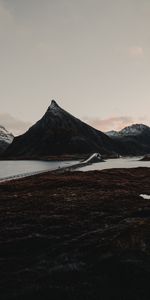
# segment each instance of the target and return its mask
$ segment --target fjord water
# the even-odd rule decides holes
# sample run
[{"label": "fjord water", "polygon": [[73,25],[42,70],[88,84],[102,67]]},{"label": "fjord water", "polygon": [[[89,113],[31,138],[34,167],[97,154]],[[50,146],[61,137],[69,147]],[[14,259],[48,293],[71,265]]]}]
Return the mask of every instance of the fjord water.
[{"label": "fjord water", "polygon": [[69,166],[76,163],[75,161],[38,161],[18,160],[16,161],[12,160],[14,161],[0,161],[0,180],[11,177],[15,177],[19,176],[21,177],[33,174],[40,172],[56,170],[56,169]]},{"label": "fjord water", "polygon": [[[37,172],[42,173],[42,172],[55,170],[59,168],[68,167],[75,164],[79,163],[79,161],[31,161],[25,160],[20,161],[16,160],[18,161],[0,161],[0,180],[2,180],[6,178],[14,177],[23,177],[34,174],[39,173]],[[127,158],[108,159],[104,162],[96,163],[80,168],[77,170],[86,171],[99,170],[115,168],[127,168],[146,167],[150,167],[150,161],[140,161],[140,157],[129,157]]]}]

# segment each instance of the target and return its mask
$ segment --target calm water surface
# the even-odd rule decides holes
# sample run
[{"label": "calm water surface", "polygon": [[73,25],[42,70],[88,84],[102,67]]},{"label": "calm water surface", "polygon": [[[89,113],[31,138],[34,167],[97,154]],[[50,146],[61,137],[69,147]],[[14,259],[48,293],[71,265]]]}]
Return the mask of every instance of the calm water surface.
[{"label": "calm water surface", "polygon": [[21,177],[29,175],[40,172],[42,172],[50,170],[55,170],[62,167],[66,167],[68,166],[76,163],[76,161],[65,161],[67,162],[61,161],[23,161],[19,160],[21,161],[0,161],[0,180],[4,179],[5,178],[20,176]]},{"label": "calm water surface", "polygon": [[[34,174],[38,173],[42,173],[42,172],[55,170],[59,168],[66,167],[77,163],[80,161],[65,161],[67,162],[61,161],[0,161],[0,180],[2,180],[8,178],[23,177]],[[135,157],[131,158],[108,159],[104,162],[97,163],[87,166],[83,167],[77,170],[85,171],[98,170],[99,170],[115,168],[127,168],[146,167],[150,167],[150,161],[138,161],[142,158],[140,157]]]}]

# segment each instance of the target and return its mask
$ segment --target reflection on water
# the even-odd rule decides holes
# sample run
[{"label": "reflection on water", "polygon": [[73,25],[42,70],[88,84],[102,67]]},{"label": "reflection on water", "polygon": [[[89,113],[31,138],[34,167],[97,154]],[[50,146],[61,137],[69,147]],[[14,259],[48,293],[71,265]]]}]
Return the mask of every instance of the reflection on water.
[{"label": "reflection on water", "polygon": [[127,158],[109,159],[104,162],[97,163],[90,165],[84,167],[79,169],[79,170],[84,171],[99,170],[115,168],[128,168],[145,167],[150,167],[150,161],[140,161],[141,157],[129,157]]},{"label": "reflection on water", "polygon": [[77,162],[73,161],[65,161],[67,162],[61,161],[23,161],[19,160],[21,161],[0,161],[0,179],[2,179],[10,177],[15,177],[21,175],[25,175],[32,174],[44,171],[53,170],[64,167],[66,167],[75,163]]}]

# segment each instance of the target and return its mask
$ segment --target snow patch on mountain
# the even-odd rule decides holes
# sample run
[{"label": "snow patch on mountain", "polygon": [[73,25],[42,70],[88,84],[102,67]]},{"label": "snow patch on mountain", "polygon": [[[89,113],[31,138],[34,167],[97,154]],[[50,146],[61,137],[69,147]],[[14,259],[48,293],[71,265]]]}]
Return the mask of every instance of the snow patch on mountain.
[{"label": "snow patch on mountain", "polygon": [[120,134],[125,135],[137,135],[141,134],[146,130],[150,130],[150,127],[147,126],[143,124],[133,124],[133,125],[126,127],[122,130],[121,129]]},{"label": "snow patch on mountain", "polygon": [[9,144],[13,141],[14,137],[11,133],[10,133],[2,126],[0,126],[0,142],[5,142]]}]

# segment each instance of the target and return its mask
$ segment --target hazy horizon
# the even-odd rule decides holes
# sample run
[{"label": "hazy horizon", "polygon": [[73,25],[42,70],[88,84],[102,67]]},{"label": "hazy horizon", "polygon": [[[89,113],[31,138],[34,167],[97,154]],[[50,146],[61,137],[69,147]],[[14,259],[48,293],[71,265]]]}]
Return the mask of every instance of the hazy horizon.
[{"label": "hazy horizon", "polygon": [[55,99],[59,105],[72,114],[102,131],[117,130],[133,123],[143,123],[150,126],[150,118],[148,113],[150,106],[149,96],[150,60],[150,41],[149,37],[150,19],[150,2],[146,0],[75,0],[25,0],[0,0],[0,39],[1,43],[0,56],[1,69],[0,76],[1,83],[0,96],[1,109],[0,116],[0,124],[5,126],[14,133],[18,134],[25,131],[29,126],[41,118],[50,104],[51,99]]}]

